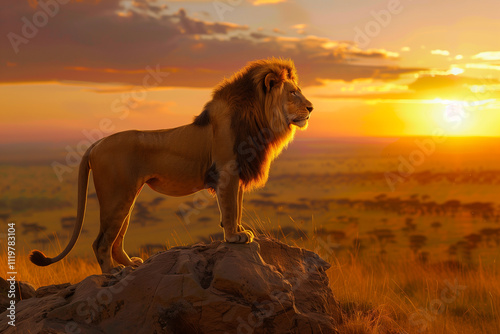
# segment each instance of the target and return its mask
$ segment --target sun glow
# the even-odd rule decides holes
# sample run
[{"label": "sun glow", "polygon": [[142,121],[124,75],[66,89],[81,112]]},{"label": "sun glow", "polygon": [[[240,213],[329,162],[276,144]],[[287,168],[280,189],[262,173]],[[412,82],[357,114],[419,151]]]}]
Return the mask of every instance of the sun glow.
[{"label": "sun glow", "polygon": [[444,106],[443,115],[442,117],[445,123],[447,130],[453,133],[454,132],[459,133],[464,131],[467,127],[467,121],[470,117],[470,112],[466,109],[467,103],[461,101],[457,101],[453,100],[449,101],[446,100],[442,102]]},{"label": "sun glow", "polygon": [[441,103],[443,106],[441,118],[438,122],[439,125],[446,134],[453,136],[464,136],[474,134],[479,135],[483,133],[487,128],[484,117],[481,117],[481,111],[489,104],[496,101],[495,99],[476,101],[447,100],[435,99],[436,103]]}]

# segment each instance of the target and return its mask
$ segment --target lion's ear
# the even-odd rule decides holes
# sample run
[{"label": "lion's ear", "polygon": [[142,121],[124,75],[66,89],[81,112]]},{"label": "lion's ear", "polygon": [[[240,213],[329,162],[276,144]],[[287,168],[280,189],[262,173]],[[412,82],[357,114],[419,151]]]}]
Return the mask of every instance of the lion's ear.
[{"label": "lion's ear", "polygon": [[279,79],[278,78],[275,74],[276,73],[270,73],[266,75],[265,80],[266,91],[268,92],[277,84]]}]

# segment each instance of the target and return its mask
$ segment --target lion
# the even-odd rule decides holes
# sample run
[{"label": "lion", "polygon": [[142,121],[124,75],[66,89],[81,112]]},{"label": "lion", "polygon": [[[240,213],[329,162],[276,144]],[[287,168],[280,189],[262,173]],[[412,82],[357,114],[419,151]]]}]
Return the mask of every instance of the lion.
[{"label": "lion", "polygon": [[116,133],[95,142],[84,154],[79,167],[77,219],[71,239],[65,249],[53,259],[36,250],[31,251],[30,260],[38,266],[47,266],[64,258],[73,248],[81,232],[85,213],[89,175],[91,169],[100,209],[100,231],[93,245],[93,250],[103,273],[109,273],[116,266],[137,266],[144,262],[141,258],[128,256],[123,247],[124,238],[135,201],[145,184],[160,193],[171,196],[186,196],[207,188],[217,199],[225,241],[229,243],[251,243],[254,237],[253,232],[244,229],[241,223],[244,192],[265,185],[271,163],[293,138],[297,128],[306,129],[313,107],[312,103],[304,97],[298,85],[298,80],[294,63],[290,60],[272,58],[250,62],[230,78],[223,81],[213,91],[212,98],[191,124],[170,129],[147,131],[132,130]]}]

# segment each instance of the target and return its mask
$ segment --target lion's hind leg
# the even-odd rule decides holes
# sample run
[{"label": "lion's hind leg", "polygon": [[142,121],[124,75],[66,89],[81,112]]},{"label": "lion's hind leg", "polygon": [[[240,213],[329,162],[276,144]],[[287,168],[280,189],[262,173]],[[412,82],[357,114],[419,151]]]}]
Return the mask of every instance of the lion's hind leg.
[{"label": "lion's hind leg", "polygon": [[[128,226],[129,215],[135,199],[140,191],[140,187],[132,186],[127,187],[125,184],[118,185],[111,182],[95,182],[96,186],[96,192],[98,196],[100,208],[100,233],[93,246],[96,257],[103,273],[109,273],[115,264],[113,259],[121,265],[134,265],[135,263],[128,256],[123,249],[123,238]],[[94,180],[101,180],[96,173]]]},{"label": "lion's hind leg", "polygon": [[112,268],[114,267],[114,263],[112,255],[112,247],[121,229],[125,216],[121,215],[117,212],[113,216],[103,215],[101,208],[101,226],[99,234],[93,245],[94,252],[103,273],[110,273]]},{"label": "lion's hind leg", "polygon": [[[115,261],[125,266],[138,266],[143,263],[142,259],[138,257],[134,257],[130,258],[124,249],[123,244],[124,237],[126,233],[129,224],[130,218],[130,213],[125,219],[120,231],[112,247],[112,256]],[[130,212],[132,211],[131,207]]]}]

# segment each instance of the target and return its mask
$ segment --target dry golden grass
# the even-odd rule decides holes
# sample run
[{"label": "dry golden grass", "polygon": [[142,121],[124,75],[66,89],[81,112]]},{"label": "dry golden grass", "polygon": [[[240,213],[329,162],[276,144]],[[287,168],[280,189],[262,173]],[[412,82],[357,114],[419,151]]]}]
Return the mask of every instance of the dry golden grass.
[{"label": "dry golden grass", "polygon": [[[340,333],[361,334],[398,333],[474,334],[479,333],[500,333],[500,273],[498,267],[469,266],[451,265],[445,263],[435,264],[424,264],[408,259],[401,259],[389,262],[367,258],[347,252],[338,257],[316,237],[304,238],[300,240],[291,240],[282,235],[281,239],[290,244],[314,250],[333,266],[328,272],[331,287],[342,311],[344,322],[339,328]],[[94,258],[76,258],[71,256],[49,267],[38,267],[30,263],[26,254],[20,252],[17,256],[17,280],[28,281],[37,288],[41,286],[70,282],[77,283],[86,277],[101,272]],[[3,249],[0,258],[2,272],[6,272],[7,257]]]},{"label": "dry golden grass", "polygon": [[[463,265],[457,262],[424,263],[407,258],[403,254],[390,261],[376,257],[361,255],[357,251],[349,250],[337,254],[320,238],[314,235],[296,240],[287,239],[286,235],[280,234],[281,239],[289,244],[313,250],[333,266],[328,272],[330,286],[341,308],[344,322],[339,329],[340,333],[359,334],[411,334],[415,333],[452,334],[489,334],[500,333],[500,269],[497,265],[482,266],[480,262],[474,265]],[[269,230],[270,223],[255,219],[252,224],[262,230]]]},{"label": "dry golden grass", "polygon": [[[21,252],[16,255],[16,262],[17,280],[29,282],[36,288],[43,286],[54,284],[60,284],[69,282],[73,284],[79,282],[88,276],[100,273],[100,269],[94,258],[76,258],[69,256],[56,264],[46,267],[39,267],[31,263],[28,258],[28,254]],[[1,264],[0,269],[3,274],[8,271],[6,267],[7,261],[7,254],[3,249],[0,255]]]}]

